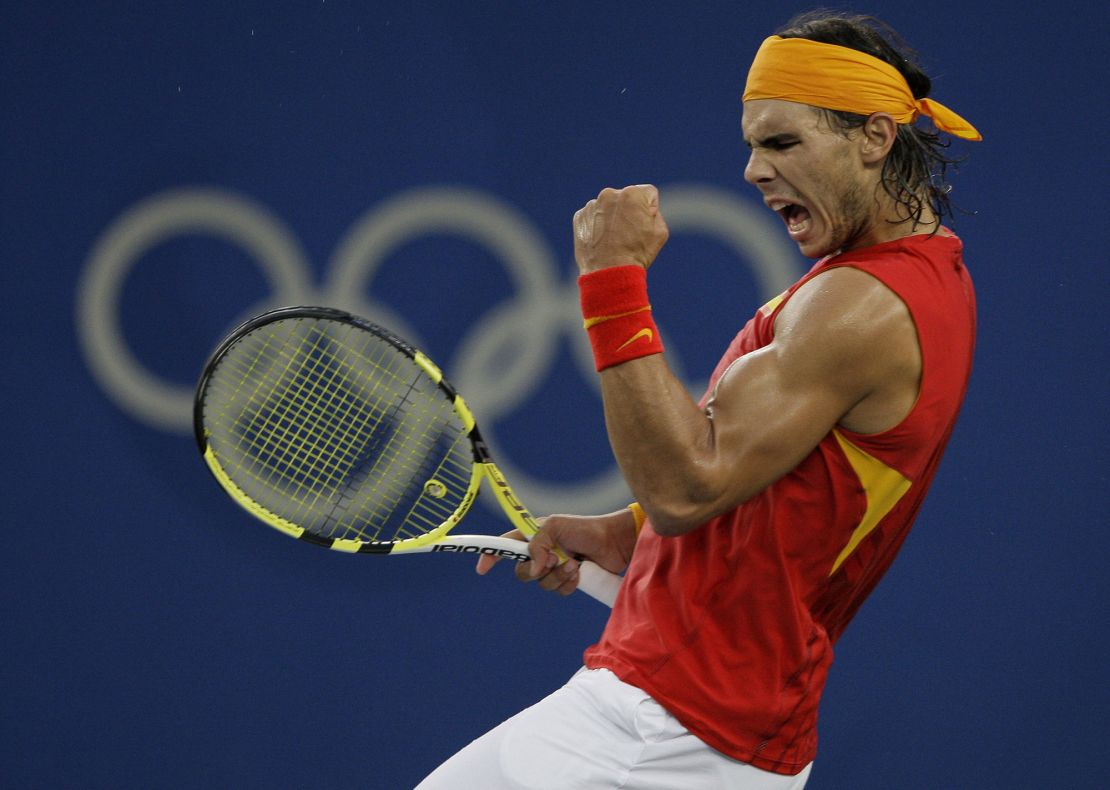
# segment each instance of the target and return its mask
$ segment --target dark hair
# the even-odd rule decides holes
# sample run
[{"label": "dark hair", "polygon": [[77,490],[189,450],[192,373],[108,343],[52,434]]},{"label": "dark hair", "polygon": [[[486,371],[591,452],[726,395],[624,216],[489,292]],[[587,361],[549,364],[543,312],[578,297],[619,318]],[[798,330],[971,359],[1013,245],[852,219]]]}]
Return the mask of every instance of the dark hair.
[{"label": "dark hair", "polygon": [[[948,144],[938,133],[913,124],[899,124],[895,141],[884,163],[881,178],[884,189],[906,213],[905,219],[912,219],[916,228],[927,204],[937,215],[938,229],[943,216],[953,217],[949,194],[951,188],[945,179],[949,166],[957,165],[961,160],[944,155]],[[916,62],[916,55],[890,26],[874,17],[814,10],[795,17],[777,35],[784,38],[800,38],[852,48],[882,60],[893,66],[904,76],[915,99],[927,98],[932,82]],[[868,116],[853,113],[823,109],[823,113],[843,131],[861,128]]]}]

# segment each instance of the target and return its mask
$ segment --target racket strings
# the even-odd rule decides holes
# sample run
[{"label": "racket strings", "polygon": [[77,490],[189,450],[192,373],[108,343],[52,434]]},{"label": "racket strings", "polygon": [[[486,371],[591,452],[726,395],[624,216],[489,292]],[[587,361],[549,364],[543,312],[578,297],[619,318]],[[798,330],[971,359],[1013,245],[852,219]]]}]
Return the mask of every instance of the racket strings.
[{"label": "racket strings", "polygon": [[[239,440],[235,449],[250,461],[250,470],[261,485],[274,488],[279,486],[299,507],[288,514],[300,522],[322,496],[341,484],[343,467],[340,460],[359,451],[350,438],[371,418],[370,412],[355,413],[357,399],[337,387],[338,366],[326,371],[328,359],[321,354],[321,343],[326,339],[317,333],[311,342],[275,344],[267,341],[258,356],[270,355],[269,365],[260,366],[256,357],[241,375],[258,375],[262,366],[275,373],[260,376],[241,416],[231,419]],[[348,401],[348,407],[339,408],[340,398]]]},{"label": "racket strings", "polygon": [[[288,519],[329,538],[336,536],[334,511],[343,504],[337,500],[348,486],[351,470],[373,433],[374,416],[381,413],[381,402],[388,394],[382,391],[375,402],[372,392],[359,399],[351,387],[351,375],[327,348],[332,338],[314,328],[303,341],[281,345],[277,351],[289,361],[276,381],[261,382],[263,394],[256,393],[252,401],[264,404],[243,427],[244,451],[252,454],[260,473],[255,476],[266,486],[282,486],[296,505],[288,511]],[[373,368],[380,373],[386,368],[374,361]],[[277,409],[265,408],[269,403],[277,403]],[[358,436],[368,437],[358,443]]]},{"label": "racket strings", "polygon": [[245,338],[229,352],[213,378],[206,404],[211,444],[228,473],[251,499],[287,520],[324,537],[373,540],[414,538],[440,526],[457,510],[471,486],[472,459],[467,435],[449,400],[421,368],[392,345],[365,330],[335,322],[302,320],[271,323]]},{"label": "racket strings", "polygon": [[[262,471],[254,476],[268,487],[281,483],[287,489],[293,485],[290,497],[297,505],[286,513],[299,523],[324,533],[329,517],[318,511],[312,520],[305,517],[323,505],[334,513],[343,504],[335,498],[350,484],[345,479],[362,448],[354,439],[367,426],[375,408],[364,409],[355,418],[349,386],[339,386],[341,369],[320,357],[322,337],[316,336],[311,344],[303,343],[290,358],[297,374],[288,380],[279,376],[280,386],[271,386],[261,401],[267,403],[278,402],[280,409],[257,409],[241,434],[246,442],[246,451],[255,453],[256,466]],[[256,403],[261,399],[256,395],[252,400]]]},{"label": "racket strings", "polygon": [[[368,447],[365,457],[373,461],[361,478],[351,480],[348,517],[335,523],[343,532],[342,537],[379,540],[382,526],[392,516],[396,526],[391,533],[394,539],[417,537],[437,527],[454,512],[469,487],[469,471],[469,444],[449,401],[441,394],[424,372],[407,357],[394,353],[393,347],[379,340],[377,344],[386,354],[372,356],[356,345],[352,350],[362,363],[351,370],[381,373],[375,381],[388,381],[394,387],[381,393],[392,402],[378,424],[392,427],[383,443]],[[413,496],[413,485],[418,484],[423,491],[431,480],[437,482],[439,496]],[[376,340],[374,335],[350,329],[364,335],[368,344]],[[402,517],[401,510],[408,500],[412,505]],[[376,528],[374,533],[367,532],[368,525]],[[383,365],[383,356],[392,364]]]},{"label": "racket strings", "polygon": [[[412,462],[418,462],[432,449],[430,442],[420,440],[431,438],[428,429],[420,437],[414,433],[426,418],[413,422],[418,413],[412,407],[411,396],[420,379],[415,375],[408,383],[408,389],[400,398],[389,404],[389,410],[374,424],[375,429],[385,426],[384,430],[371,430],[376,439],[374,445],[368,448],[364,458],[371,462],[360,472],[351,474],[346,495],[335,506],[343,505],[347,517],[335,519],[335,527],[342,530],[342,536],[361,539],[379,539],[381,526],[399,506],[410,486],[410,482],[418,477],[419,467]],[[373,533],[367,532],[367,526],[376,529]],[[404,532],[402,523],[397,532]]]}]

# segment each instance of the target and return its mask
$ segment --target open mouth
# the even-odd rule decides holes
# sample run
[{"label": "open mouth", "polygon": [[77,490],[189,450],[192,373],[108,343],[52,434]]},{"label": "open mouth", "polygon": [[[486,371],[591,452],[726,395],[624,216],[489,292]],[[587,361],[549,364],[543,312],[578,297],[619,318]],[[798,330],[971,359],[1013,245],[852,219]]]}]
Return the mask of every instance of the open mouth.
[{"label": "open mouth", "polygon": [[789,231],[792,235],[800,234],[807,230],[810,224],[811,216],[809,212],[805,207],[798,204],[793,204],[787,203],[775,207],[776,212],[780,215],[786,224]]}]

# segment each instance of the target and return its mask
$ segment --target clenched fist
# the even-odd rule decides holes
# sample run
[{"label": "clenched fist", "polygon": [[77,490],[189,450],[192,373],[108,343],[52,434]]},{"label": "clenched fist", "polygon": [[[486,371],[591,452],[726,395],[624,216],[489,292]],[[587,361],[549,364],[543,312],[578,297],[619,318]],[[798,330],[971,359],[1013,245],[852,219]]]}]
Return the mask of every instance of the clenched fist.
[{"label": "clenched fist", "polygon": [[660,210],[658,189],[651,185],[638,185],[617,189],[607,188],[574,215],[573,222],[575,255],[581,274],[618,265],[638,265],[648,268],[668,239],[669,232]]}]

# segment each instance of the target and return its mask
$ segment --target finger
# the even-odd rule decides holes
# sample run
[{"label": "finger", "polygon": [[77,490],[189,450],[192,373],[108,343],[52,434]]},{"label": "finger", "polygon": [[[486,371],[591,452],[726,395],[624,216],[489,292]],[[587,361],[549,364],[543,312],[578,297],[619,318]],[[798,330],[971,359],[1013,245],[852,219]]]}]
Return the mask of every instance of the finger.
[{"label": "finger", "polygon": [[578,241],[583,242],[588,241],[588,233],[586,229],[586,225],[584,213],[587,209],[583,208],[577,211],[573,216],[572,225],[575,237]]},{"label": "finger", "polygon": [[573,220],[573,228],[576,239],[583,243],[588,243],[591,239],[593,235],[594,223],[594,218],[596,210],[596,200],[591,200],[581,209],[575,213]]},{"label": "finger", "polygon": [[538,579],[539,586],[546,591],[561,591],[569,582],[571,591],[577,586],[578,569],[579,563],[572,559],[560,565],[557,565]]},{"label": "finger", "polygon": [[649,184],[636,185],[634,189],[640,198],[648,207],[657,209],[659,205],[659,193],[656,186]]},{"label": "finger", "polygon": [[539,555],[533,552],[533,558],[529,561],[518,563],[516,567],[515,573],[519,581],[529,582],[544,579],[558,564],[558,558],[553,552],[545,552]]},{"label": "finger", "polygon": [[655,227],[656,233],[660,241],[660,247],[665,244],[669,237],[669,229],[661,211],[655,215]]},{"label": "finger", "polygon": [[539,578],[553,569],[558,563],[560,559],[558,555],[554,536],[545,527],[548,518],[538,518],[537,523],[539,531],[530,538],[528,552],[532,559],[517,566],[517,577],[529,581]]},{"label": "finger", "polygon": [[556,592],[563,597],[571,595],[577,590],[579,583],[579,574],[575,573],[573,576],[557,588]]},{"label": "finger", "polygon": [[563,581],[553,588],[555,592],[562,596],[569,596],[578,588],[580,580],[579,564],[572,560],[565,564],[568,565],[574,563],[573,569],[566,574],[566,578]]},{"label": "finger", "polygon": [[479,558],[475,569],[478,575],[486,575],[500,560],[500,558],[488,555],[481,555]]},{"label": "finger", "polygon": [[[481,555],[478,559],[477,564],[475,569],[478,575],[486,575],[500,560],[500,558],[488,555]],[[502,536],[516,540],[524,540],[523,534],[518,530],[514,530],[502,534]]]}]

